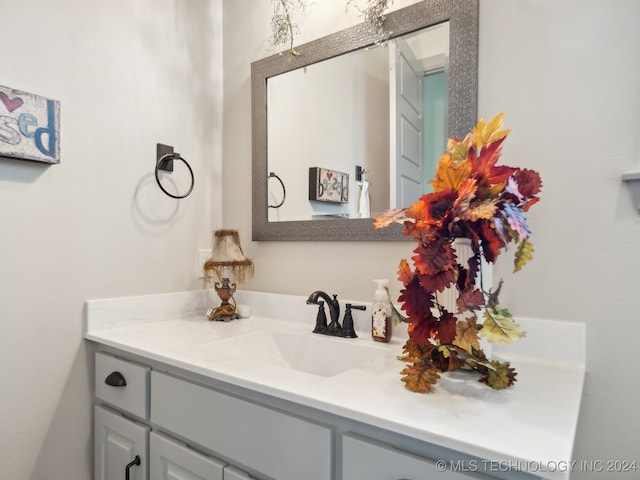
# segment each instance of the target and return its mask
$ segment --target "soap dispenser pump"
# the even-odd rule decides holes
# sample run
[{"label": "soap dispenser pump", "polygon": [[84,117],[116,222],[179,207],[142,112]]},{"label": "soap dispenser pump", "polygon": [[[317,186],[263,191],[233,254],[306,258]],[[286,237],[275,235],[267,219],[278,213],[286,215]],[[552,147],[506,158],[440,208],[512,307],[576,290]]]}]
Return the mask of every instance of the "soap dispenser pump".
[{"label": "soap dispenser pump", "polygon": [[373,281],[379,284],[374,296],[374,300],[372,304],[372,337],[374,341],[385,342],[389,342],[392,334],[392,312],[391,305],[388,298],[388,294],[385,288],[388,284],[387,279],[377,279]]}]

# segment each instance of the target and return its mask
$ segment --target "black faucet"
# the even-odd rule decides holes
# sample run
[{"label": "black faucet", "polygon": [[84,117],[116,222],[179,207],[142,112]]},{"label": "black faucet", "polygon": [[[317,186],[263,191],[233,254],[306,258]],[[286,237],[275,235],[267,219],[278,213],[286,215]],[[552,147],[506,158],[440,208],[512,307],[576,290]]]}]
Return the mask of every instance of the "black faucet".
[{"label": "black faucet", "polygon": [[[332,298],[323,291],[315,291],[309,297],[306,302],[308,304],[320,305],[316,319],[316,324],[313,333],[317,333],[335,336],[355,338],[357,336],[355,331],[351,314],[351,308],[365,310],[365,306],[346,304],[346,308],[344,322],[344,327],[339,324],[340,306],[335,294]],[[331,322],[327,326],[327,320],[324,308],[325,301],[329,307]],[[321,297],[324,301],[320,300]]]},{"label": "black faucet", "polygon": [[[340,329],[341,327],[339,323],[340,307],[339,303],[337,299],[337,295],[334,294],[332,299],[327,293],[321,291],[314,291],[309,297],[305,303],[310,304],[319,305],[319,309],[314,333],[328,333],[330,330],[334,332]],[[324,303],[328,304],[331,322],[327,327],[326,322],[326,317],[324,314]],[[320,297],[326,301],[325,302],[320,301]],[[324,318],[324,325],[322,325],[322,318]]]}]

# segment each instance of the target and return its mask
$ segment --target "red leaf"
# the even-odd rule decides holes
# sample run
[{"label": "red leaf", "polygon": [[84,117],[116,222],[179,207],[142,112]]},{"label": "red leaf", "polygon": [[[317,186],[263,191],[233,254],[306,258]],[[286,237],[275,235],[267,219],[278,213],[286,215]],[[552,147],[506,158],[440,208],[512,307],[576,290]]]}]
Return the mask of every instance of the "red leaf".
[{"label": "red leaf", "polygon": [[533,170],[527,169],[519,169],[514,173],[514,177],[518,185],[519,192],[526,198],[532,198],[540,192],[542,186],[542,182],[539,173]]},{"label": "red leaf", "polygon": [[510,175],[510,173],[502,178],[505,172],[503,169],[497,168],[495,166],[500,157],[503,143],[506,137],[505,137],[484,147],[480,150],[479,155],[476,149],[471,149],[469,153],[469,157],[472,168],[472,175],[479,179],[494,179],[488,183],[491,185],[501,183],[507,180]]},{"label": "red leaf", "polygon": [[417,345],[424,345],[429,344],[433,333],[433,327],[436,322],[436,318],[429,312],[428,315],[408,319],[409,324],[408,332],[413,342]]},{"label": "red leaf", "polygon": [[421,244],[413,251],[417,254],[411,258],[418,272],[423,275],[432,275],[440,273],[444,271],[452,270],[456,264],[454,251],[447,238],[441,238],[436,241],[430,242],[426,244]]},{"label": "red leaf", "polygon": [[457,302],[458,312],[464,312],[470,310],[479,310],[484,304],[484,296],[481,290],[472,286],[471,287],[461,291],[458,298]]},{"label": "red leaf", "polygon": [[467,265],[463,265],[465,271],[460,274],[463,278],[462,289],[465,289],[474,284],[480,267],[480,254],[476,253],[471,257],[470,257]]},{"label": "red leaf", "polygon": [[418,201],[409,207],[406,212],[407,217],[415,219],[419,225],[426,224],[425,226],[441,226],[449,213],[457,197],[457,190],[450,189],[423,195]]},{"label": "red leaf", "polygon": [[491,223],[484,221],[482,221],[479,226],[479,236],[481,240],[482,249],[485,259],[492,264],[497,258],[500,249],[505,246],[504,242]]},{"label": "red leaf", "polygon": [[423,288],[419,281],[419,277],[415,275],[410,283],[405,286],[406,288],[402,290],[398,300],[403,304],[401,309],[405,311],[409,317],[421,317],[425,315],[431,315],[430,311],[434,304],[433,301],[433,295]]},{"label": "red leaf", "polygon": [[419,278],[423,289],[428,292],[441,292],[452,284],[456,279],[456,270],[448,270],[446,271],[439,272],[433,275],[421,275]]},{"label": "red leaf", "polygon": [[538,197],[534,197],[527,201],[523,207],[523,211],[526,212],[528,211],[530,207],[539,201],[539,199]]},{"label": "red leaf", "polygon": [[435,338],[439,340],[441,344],[449,344],[453,342],[455,338],[456,334],[456,317],[451,313],[445,311],[441,316],[439,320],[435,323],[432,329],[435,334]]}]

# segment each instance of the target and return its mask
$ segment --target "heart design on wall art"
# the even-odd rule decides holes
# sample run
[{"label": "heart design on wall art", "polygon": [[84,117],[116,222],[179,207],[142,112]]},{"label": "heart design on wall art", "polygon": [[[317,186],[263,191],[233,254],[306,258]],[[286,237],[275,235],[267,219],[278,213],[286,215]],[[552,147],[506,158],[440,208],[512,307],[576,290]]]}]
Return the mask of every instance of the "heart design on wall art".
[{"label": "heart design on wall art", "polygon": [[23,101],[20,97],[10,98],[4,92],[0,92],[0,98],[5,106],[9,112],[13,112],[18,108],[23,105]]}]

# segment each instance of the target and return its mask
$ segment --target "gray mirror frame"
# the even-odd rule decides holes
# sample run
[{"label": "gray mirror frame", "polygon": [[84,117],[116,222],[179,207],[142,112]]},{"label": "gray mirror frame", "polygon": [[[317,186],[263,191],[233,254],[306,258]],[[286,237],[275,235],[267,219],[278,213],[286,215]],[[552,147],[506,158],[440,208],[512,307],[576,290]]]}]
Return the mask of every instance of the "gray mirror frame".
[{"label": "gray mirror frame", "polygon": [[[363,23],[353,27],[302,45],[295,49],[301,54],[296,57],[285,54],[277,54],[251,63],[252,116],[252,240],[258,241],[405,241],[401,224],[382,229],[373,229],[373,219],[342,219],[315,221],[294,221],[268,222],[267,104],[267,79],[271,77],[368,46],[373,43],[371,33]],[[450,22],[450,48],[448,89],[448,137],[464,137],[473,127],[477,120],[479,0],[425,0],[386,15],[385,26],[392,38],[447,21]]]}]

